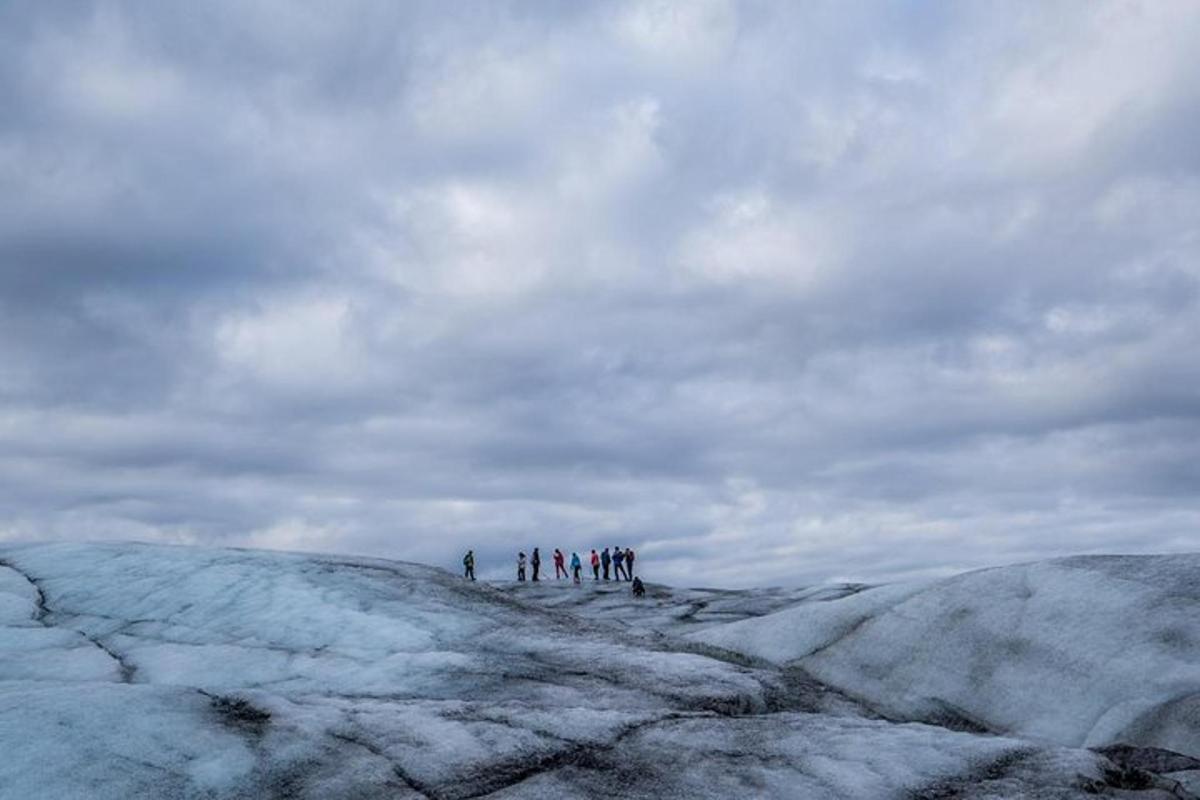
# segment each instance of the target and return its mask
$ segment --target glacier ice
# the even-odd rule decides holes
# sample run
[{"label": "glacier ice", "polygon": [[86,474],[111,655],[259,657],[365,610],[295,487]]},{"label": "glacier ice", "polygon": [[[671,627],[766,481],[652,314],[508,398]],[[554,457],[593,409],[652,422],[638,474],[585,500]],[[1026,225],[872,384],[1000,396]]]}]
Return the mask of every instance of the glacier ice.
[{"label": "glacier ice", "polygon": [[[1147,796],[1183,796],[1200,762],[1171,761],[1174,778],[1122,768],[1106,755],[1079,746],[1112,739],[1095,731],[1145,732],[1144,741],[1187,754],[1195,706],[1162,706],[1163,692],[1188,689],[1190,585],[1175,566],[1146,562],[1139,567],[1083,562],[1018,568],[936,586],[865,589],[862,585],[790,590],[678,590],[652,585],[647,600],[634,602],[619,585],[473,584],[436,568],[376,559],[131,544],[0,545],[0,798],[340,798],[735,797],[1088,797],[1137,785]],[[992,674],[1003,679],[973,706],[937,668],[939,652],[965,658],[973,647],[991,647],[993,626],[1034,640],[1025,652],[1000,648]],[[1079,723],[1101,705],[1078,691],[1059,715],[1027,711],[1018,676],[1042,683],[1074,665],[1095,671],[1092,686],[1106,687],[1103,725]],[[929,713],[929,702],[950,704],[989,724],[985,733],[951,729]],[[1068,608],[1083,588],[1107,621],[1088,627],[1085,612]],[[926,685],[901,656],[886,660],[907,639],[910,660],[934,668]],[[1071,651],[1092,645],[1104,626],[1127,626],[1098,653]],[[1130,603],[1156,620],[1152,629],[1132,630]],[[1027,581],[1048,607],[1018,608]],[[955,612],[954,603],[976,610],[935,636]],[[996,592],[996,612],[977,609],[982,591]],[[870,632],[879,651],[845,649]],[[1078,582],[1044,586],[1062,570]],[[1068,621],[1076,628],[1055,640],[1050,633]],[[1122,679],[1142,687],[1118,697]],[[1116,699],[1143,700],[1116,713]],[[1054,689],[1026,686],[1035,699]],[[890,706],[872,693],[894,691]]]}]

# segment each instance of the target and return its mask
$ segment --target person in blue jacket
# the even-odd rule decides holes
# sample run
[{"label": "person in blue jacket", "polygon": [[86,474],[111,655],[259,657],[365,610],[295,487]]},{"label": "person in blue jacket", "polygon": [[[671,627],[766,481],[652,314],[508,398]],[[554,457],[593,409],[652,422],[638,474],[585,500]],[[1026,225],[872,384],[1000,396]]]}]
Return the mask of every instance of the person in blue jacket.
[{"label": "person in blue jacket", "polygon": [[581,583],[581,576],[582,562],[577,552],[573,552],[570,564],[574,583],[578,584]]},{"label": "person in blue jacket", "polygon": [[613,552],[612,556],[612,560],[615,580],[628,580],[628,576],[624,566],[624,562],[625,554],[621,547],[616,547]]}]

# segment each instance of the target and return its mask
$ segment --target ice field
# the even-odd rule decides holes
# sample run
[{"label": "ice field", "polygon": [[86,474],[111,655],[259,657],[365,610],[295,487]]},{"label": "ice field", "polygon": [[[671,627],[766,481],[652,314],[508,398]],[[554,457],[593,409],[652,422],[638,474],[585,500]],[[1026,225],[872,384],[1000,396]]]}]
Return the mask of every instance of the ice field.
[{"label": "ice field", "polygon": [[385,560],[128,544],[0,545],[0,798],[661,798],[1190,797],[1200,786],[1200,556],[1071,559],[982,571],[924,585],[739,591],[676,589],[650,584],[646,599],[631,599],[627,584],[473,584],[437,568]]}]

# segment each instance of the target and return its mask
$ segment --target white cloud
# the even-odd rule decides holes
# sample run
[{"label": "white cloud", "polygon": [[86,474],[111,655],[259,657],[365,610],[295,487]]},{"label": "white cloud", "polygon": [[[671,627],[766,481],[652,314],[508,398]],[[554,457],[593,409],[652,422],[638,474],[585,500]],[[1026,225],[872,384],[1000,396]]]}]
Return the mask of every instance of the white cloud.
[{"label": "white cloud", "polygon": [[221,322],[215,332],[215,342],[220,359],[242,378],[282,391],[331,391],[338,393],[357,390],[370,381],[371,364],[357,336],[352,305],[347,298],[333,296],[295,298],[277,301],[258,312],[231,315]]},{"label": "white cloud", "polygon": [[820,283],[822,276],[838,270],[843,257],[836,221],[819,207],[781,206],[761,188],[747,191],[718,197],[710,203],[710,215],[682,239],[677,257],[678,268],[683,274],[719,284],[763,281],[800,291],[811,290]]},{"label": "white cloud", "polygon": [[738,14],[736,5],[728,0],[703,0],[682,4],[656,0],[634,0],[625,5],[616,17],[615,25],[618,35],[649,59],[676,69],[684,70],[718,62],[728,56],[738,34]]}]

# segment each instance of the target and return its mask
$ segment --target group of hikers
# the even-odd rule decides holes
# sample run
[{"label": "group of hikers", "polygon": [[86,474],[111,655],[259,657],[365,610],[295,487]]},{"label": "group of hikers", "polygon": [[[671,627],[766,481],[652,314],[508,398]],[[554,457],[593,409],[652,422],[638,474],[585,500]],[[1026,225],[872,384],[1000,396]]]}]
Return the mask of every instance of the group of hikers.
[{"label": "group of hikers", "polygon": [[[588,561],[592,569],[594,581],[626,581],[631,583],[634,594],[640,597],[645,591],[641,580],[633,575],[633,567],[637,554],[630,548],[615,547],[611,549],[606,547],[600,552],[592,548]],[[575,584],[581,584],[583,563],[577,551],[572,553],[569,563],[569,573],[565,554],[556,547],[552,559],[554,564],[556,581],[570,577]],[[531,581],[539,581],[542,562],[539,548],[535,547],[528,560],[524,551],[519,552],[517,560],[517,580],[523,583],[527,578],[527,566],[532,568]],[[464,577],[475,581],[475,562],[473,550],[469,550],[463,558]]]}]

